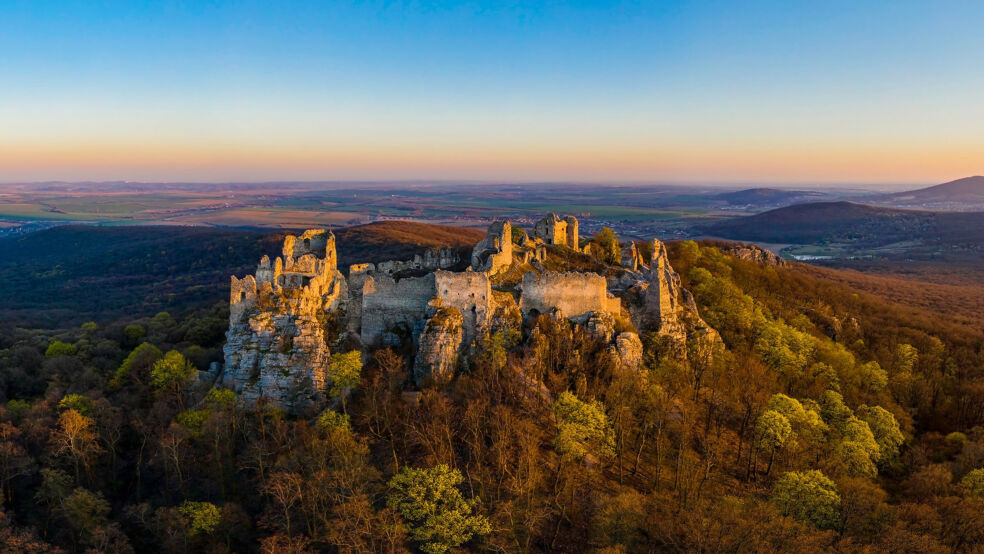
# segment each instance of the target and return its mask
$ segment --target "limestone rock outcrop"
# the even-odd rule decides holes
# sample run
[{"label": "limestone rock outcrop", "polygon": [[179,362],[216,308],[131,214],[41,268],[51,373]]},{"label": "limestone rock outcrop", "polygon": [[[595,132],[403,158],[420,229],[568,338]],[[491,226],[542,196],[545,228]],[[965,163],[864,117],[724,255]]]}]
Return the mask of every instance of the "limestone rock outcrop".
[{"label": "limestone rock outcrop", "polygon": [[731,243],[720,247],[721,251],[742,260],[753,262],[762,265],[774,267],[781,267],[787,265],[787,261],[772,252],[764,249],[756,245],[740,243]]},{"label": "limestone rock outcrop", "polygon": [[442,307],[426,323],[424,330],[420,336],[413,370],[415,382],[420,386],[429,382],[440,385],[450,382],[453,377],[462,348],[464,336],[463,316],[459,310],[449,307]]},{"label": "limestone rock outcrop", "polygon": [[655,238],[650,246],[651,257],[647,262],[633,247],[634,255],[622,257],[627,273],[611,281],[616,288],[622,288],[629,301],[629,311],[636,328],[653,330],[673,348],[679,357],[687,358],[689,349],[699,353],[714,351],[722,342],[717,332],[702,320],[690,291],[683,288],[679,274],[670,265],[665,245]]},{"label": "limestone rock outcrop", "polygon": [[623,368],[634,371],[638,370],[642,367],[643,351],[643,346],[638,334],[631,332],[622,332],[616,337],[615,344],[615,349],[620,362]]},{"label": "limestone rock outcrop", "polygon": [[264,397],[290,411],[303,411],[307,406],[320,403],[326,383],[326,374],[330,352],[324,324],[328,314],[337,311],[347,298],[346,281],[337,270],[334,235],[324,230],[310,230],[299,236],[287,236],[282,253],[272,264],[266,255],[261,261],[255,275],[239,279],[232,277],[230,297],[230,324],[224,349],[225,366],[220,380],[250,402]]}]

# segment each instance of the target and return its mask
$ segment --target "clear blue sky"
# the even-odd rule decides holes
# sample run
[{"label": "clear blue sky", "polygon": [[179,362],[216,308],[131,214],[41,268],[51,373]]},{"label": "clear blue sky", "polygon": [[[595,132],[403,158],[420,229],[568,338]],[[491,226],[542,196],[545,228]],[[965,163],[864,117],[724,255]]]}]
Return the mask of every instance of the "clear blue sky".
[{"label": "clear blue sky", "polygon": [[207,180],[430,178],[709,181],[938,182],[984,171],[984,2],[833,1],[791,2],[111,2],[7,2],[0,5],[0,181],[54,179],[184,179]]}]

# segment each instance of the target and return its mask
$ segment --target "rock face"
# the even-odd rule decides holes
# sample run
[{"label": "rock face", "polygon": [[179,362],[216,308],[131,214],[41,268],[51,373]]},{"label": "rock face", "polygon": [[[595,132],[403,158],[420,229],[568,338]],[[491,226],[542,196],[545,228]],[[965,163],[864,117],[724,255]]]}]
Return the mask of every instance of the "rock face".
[{"label": "rock face", "polygon": [[652,329],[680,358],[686,358],[690,355],[709,356],[721,343],[718,333],[703,321],[690,292],[682,287],[680,276],[670,265],[665,246],[660,240],[654,239],[651,246],[651,259],[647,261],[633,248],[633,254],[622,258],[628,272],[610,282],[614,287],[622,290],[623,294],[629,301],[629,312],[636,327],[640,329]]},{"label": "rock face", "polygon": [[321,402],[330,354],[324,323],[330,314],[338,310],[347,298],[346,282],[336,267],[334,235],[323,230],[310,230],[297,237],[288,235],[283,248],[283,255],[271,263],[267,256],[262,259],[254,276],[239,279],[232,277],[230,300],[230,324],[224,349],[225,366],[221,381],[250,402],[264,397],[290,411],[298,412]]},{"label": "rock face", "polygon": [[756,245],[740,243],[731,243],[720,247],[721,251],[742,260],[748,261],[767,266],[776,267],[781,267],[787,265],[786,261],[775,254]]},{"label": "rock face", "polygon": [[605,273],[546,271],[548,244],[577,248],[578,224],[573,217],[560,218],[552,214],[538,224],[533,238],[519,232],[515,244],[510,222],[495,222],[471,254],[472,267],[465,271],[446,271],[460,261],[456,252],[445,248],[409,260],[351,265],[347,279],[338,271],[334,234],[320,229],[285,238],[281,256],[272,260],[264,255],[254,275],[230,279],[230,322],[223,369],[202,375],[236,391],[248,403],[264,398],[295,414],[320,407],[327,389],[329,360],[333,349],[414,346],[413,376],[418,385],[446,383],[453,379],[460,357],[499,329],[521,330],[523,323],[543,313],[584,325],[611,350],[623,368],[641,368],[643,346],[636,329],[655,331],[687,356],[712,351],[718,335],[700,319],[694,302],[667,261],[665,246],[655,240],[649,261],[633,244],[626,251],[624,268]]},{"label": "rock face", "polygon": [[616,353],[623,368],[635,371],[639,370],[642,366],[643,346],[638,334],[630,332],[622,332],[616,337],[615,346]]},{"label": "rock face", "polygon": [[438,310],[435,315],[428,320],[424,330],[419,339],[419,343],[414,365],[414,379],[418,386],[423,385],[429,381],[435,384],[442,385],[450,382],[453,377],[464,338],[463,316],[460,311],[454,308],[445,307]]}]

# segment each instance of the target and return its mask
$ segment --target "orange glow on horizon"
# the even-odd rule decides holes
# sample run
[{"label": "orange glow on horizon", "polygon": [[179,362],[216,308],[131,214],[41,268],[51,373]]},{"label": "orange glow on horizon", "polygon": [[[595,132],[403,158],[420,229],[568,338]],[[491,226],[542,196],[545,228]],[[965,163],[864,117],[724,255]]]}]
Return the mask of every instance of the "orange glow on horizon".
[{"label": "orange glow on horizon", "polygon": [[356,144],[231,144],[144,142],[108,142],[84,144],[69,142],[53,145],[36,143],[0,144],[0,173],[4,182],[44,173],[49,179],[214,180],[277,180],[390,179],[413,178],[603,180],[813,181],[828,182],[942,182],[951,178],[984,173],[984,145],[834,145],[799,143],[771,146],[763,144],[698,146],[682,144],[636,145],[594,145],[575,143],[533,145],[520,142],[510,148],[495,144]]}]

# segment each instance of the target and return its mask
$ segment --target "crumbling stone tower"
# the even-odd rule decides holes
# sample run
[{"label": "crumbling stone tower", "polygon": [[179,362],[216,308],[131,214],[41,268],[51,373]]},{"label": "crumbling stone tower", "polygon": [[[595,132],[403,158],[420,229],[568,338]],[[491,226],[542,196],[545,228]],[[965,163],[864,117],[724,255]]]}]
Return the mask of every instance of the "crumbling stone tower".
[{"label": "crumbling stone tower", "polygon": [[534,237],[543,240],[545,244],[565,246],[577,250],[579,249],[579,231],[578,222],[576,218],[572,216],[566,216],[562,219],[553,213],[549,213],[546,217],[535,224],[534,231]]},{"label": "crumbling stone tower", "polygon": [[513,261],[512,227],[508,221],[501,221],[490,224],[486,237],[474,247],[471,260],[473,270],[494,274],[509,267]]}]

